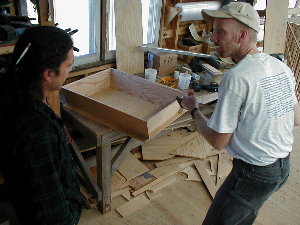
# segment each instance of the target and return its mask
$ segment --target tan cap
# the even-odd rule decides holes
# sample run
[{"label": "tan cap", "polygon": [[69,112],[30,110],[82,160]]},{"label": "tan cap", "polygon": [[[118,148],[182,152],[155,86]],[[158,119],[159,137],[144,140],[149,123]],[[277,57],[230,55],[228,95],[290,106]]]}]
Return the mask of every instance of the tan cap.
[{"label": "tan cap", "polygon": [[202,14],[205,19],[222,18],[233,18],[237,20],[258,32],[259,32],[260,26],[259,16],[257,12],[250,4],[242,2],[232,2],[217,10],[212,10],[204,9],[202,10]]}]

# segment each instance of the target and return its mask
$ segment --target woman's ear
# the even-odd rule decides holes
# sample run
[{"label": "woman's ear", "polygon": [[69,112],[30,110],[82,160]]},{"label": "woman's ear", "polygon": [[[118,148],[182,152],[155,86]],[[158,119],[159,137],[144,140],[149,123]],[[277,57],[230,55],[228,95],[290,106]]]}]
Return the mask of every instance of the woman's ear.
[{"label": "woman's ear", "polygon": [[55,74],[53,70],[51,69],[45,69],[43,73],[43,80],[48,83],[51,83],[52,79]]}]

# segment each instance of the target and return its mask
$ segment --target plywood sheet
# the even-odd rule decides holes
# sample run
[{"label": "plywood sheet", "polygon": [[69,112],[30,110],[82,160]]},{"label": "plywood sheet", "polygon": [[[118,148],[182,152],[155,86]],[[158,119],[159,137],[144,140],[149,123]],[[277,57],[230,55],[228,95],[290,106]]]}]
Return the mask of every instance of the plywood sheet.
[{"label": "plywood sheet", "polygon": [[200,161],[199,159],[199,161],[195,163],[196,168],[204,182],[209,192],[214,199],[214,197],[217,191],[217,188],[214,183],[212,179],[208,173],[207,172],[204,165],[203,161]]},{"label": "plywood sheet", "polygon": [[175,150],[181,146],[184,139],[188,134],[185,130],[176,130],[162,136],[149,141],[142,145],[142,151],[143,159],[146,160],[161,160],[168,159],[174,157],[174,155],[170,154],[171,152]]},{"label": "plywood sheet", "polygon": [[180,173],[183,173],[187,175],[187,179],[186,177],[185,181],[198,181],[196,182],[202,181],[202,180],[199,174],[196,169],[192,166],[188,166],[190,167],[187,167],[180,171]]},{"label": "plywood sheet", "polygon": [[122,205],[115,209],[121,214],[122,217],[127,217],[131,214],[142,208],[149,203],[150,200],[144,195],[140,195],[132,199],[126,203]]},{"label": "plywood sheet", "polygon": [[271,54],[272,53],[284,53],[285,47],[285,41],[287,25],[288,15],[288,9],[289,1],[287,0],[279,0],[281,1],[273,0],[267,0],[266,17],[264,29],[264,52]]},{"label": "plywood sheet", "polygon": [[142,6],[140,0],[115,0],[115,16],[116,22],[115,26],[116,40],[116,55],[117,69],[126,72],[133,74],[138,74],[144,72],[144,52],[137,47],[143,44],[142,14]]},{"label": "plywood sheet", "polygon": [[197,158],[205,158],[210,155],[217,154],[221,151],[216,150],[207,142],[203,136],[196,132],[194,132],[190,137],[189,139],[186,139],[185,143],[180,147],[174,151],[173,150],[172,154],[181,156]]},{"label": "plywood sheet", "polygon": [[176,157],[169,159],[165,160],[155,163],[156,168],[157,167],[160,167],[170,165],[176,164],[189,161],[194,160],[194,158],[184,157]]},{"label": "plywood sheet", "polygon": [[142,174],[148,171],[149,169],[141,162],[134,156],[130,153],[123,161],[120,165],[118,169],[118,171],[127,179],[125,180],[129,180]]},{"label": "plywood sheet", "polygon": [[155,180],[156,179],[153,175],[148,172],[146,172],[134,178],[129,181],[129,185],[133,188],[134,191],[136,191],[148,184]]}]

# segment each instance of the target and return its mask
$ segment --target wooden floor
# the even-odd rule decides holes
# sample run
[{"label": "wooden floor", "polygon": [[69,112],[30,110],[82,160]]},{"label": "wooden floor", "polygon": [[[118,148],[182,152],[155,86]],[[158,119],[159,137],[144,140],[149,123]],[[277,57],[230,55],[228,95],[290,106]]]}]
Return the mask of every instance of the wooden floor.
[{"label": "wooden floor", "polygon": [[[127,202],[125,198],[120,196],[112,200],[112,211],[102,216],[96,209],[84,210],[80,220],[79,225],[157,225],[201,225],[211,201],[211,198],[202,182],[184,181],[185,175],[178,174],[175,182],[160,191],[158,197],[150,201],[150,203],[126,218],[122,218],[115,209],[117,207]],[[295,225],[300,224],[300,127],[295,127],[295,140],[294,149],[291,155],[291,173],[288,182],[268,200],[260,211],[259,215],[254,224],[257,225]]]}]

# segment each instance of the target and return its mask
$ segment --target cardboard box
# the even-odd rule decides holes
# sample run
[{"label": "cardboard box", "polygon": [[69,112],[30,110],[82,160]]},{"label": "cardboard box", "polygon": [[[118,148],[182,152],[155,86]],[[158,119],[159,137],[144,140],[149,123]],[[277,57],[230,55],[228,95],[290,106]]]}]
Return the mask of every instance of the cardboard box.
[{"label": "cardboard box", "polygon": [[162,77],[166,76],[173,75],[177,65],[177,54],[173,53],[155,52],[150,51],[148,54],[148,67],[156,69],[158,71],[157,76]]},{"label": "cardboard box", "polygon": [[[190,46],[184,45],[180,43],[177,44],[178,49],[180,49],[186,51],[198,53],[201,53],[202,51],[202,44],[199,44],[194,46]],[[183,62],[188,63],[189,63],[194,56],[183,56],[182,59]]]},{"label": "cardboard box", "polygon": [[108,69],[95,74],[66,85],[62,87],[67,103],[74,107],[87,112],[94,116],[97,116],[98,120],[104,125],[140,140],[144,141],[153,137],[180,116],[183,112],[176,100],[176,96],[182,96],[184,92],[166,86],[151,82],[142,78],[114,69]]}]

